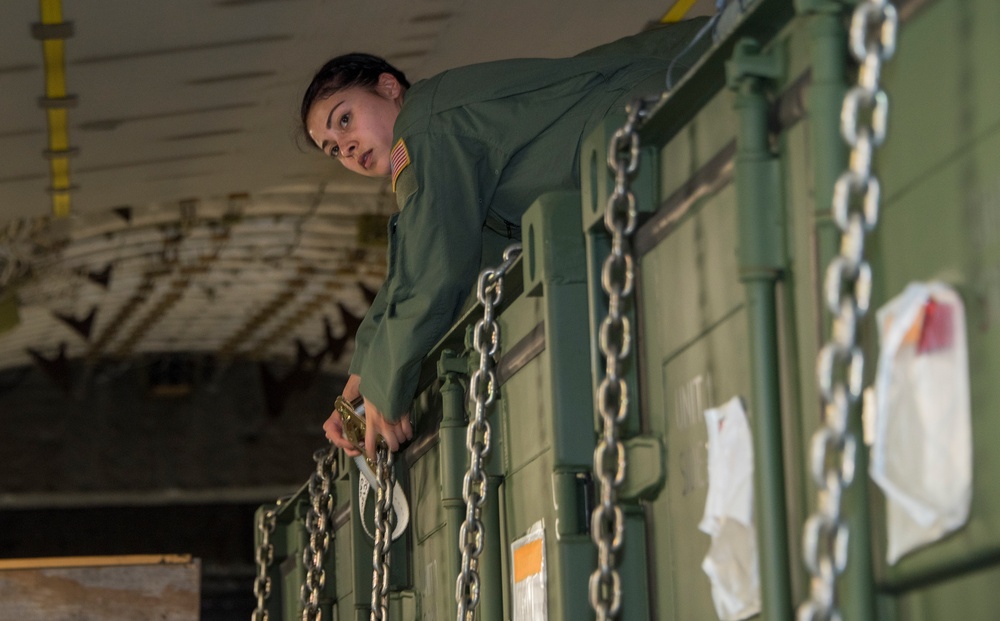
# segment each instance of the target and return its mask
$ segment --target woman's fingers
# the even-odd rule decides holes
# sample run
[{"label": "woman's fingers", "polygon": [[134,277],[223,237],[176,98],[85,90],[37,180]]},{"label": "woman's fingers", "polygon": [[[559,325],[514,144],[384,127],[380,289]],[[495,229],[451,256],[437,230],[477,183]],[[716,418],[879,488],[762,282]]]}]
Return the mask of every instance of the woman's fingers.
[{"label": "woman's fingers", "polygon": [[361,377],[355,374],[351,374],[348,379],[343,390],[342,394],[345,400],[352,404],[361,396],[360,391],[360,385]]},{"label": "woman's fingers", "polygon": [[409,413],[407,413],[399,421],[401,430],[403,435],[401,443],[412,439],[414,435]]},{"label": "woman's fingers", "polygon": [[412,425],[408,414],[395,423],[386,421],[383,415],[371,402],[366,399],[365,404],[366,433],[365,444],[365,451],[370,459],[375,460],[375,449],[377,438],[382,437],[391,451],[395,452],[399,450],[400,446],[413,437]]},{"label": "woman's fingers", "polygon": [[323,426],[326,437],[336,446],[344,451],[347,455],[352,457],[361,454],[343,435],[343,426],[339,415],[335,411],[327,420]]},{"label": "woman's fingers", "polygon": [[370,404],[366,398],[365,402],[366,418],[365,443],[365,452],[369,461],[375,462],[377,457],[376,452],[377,441],[379,434],[377,427],[379,422],[375,419],[381,419],[381,415]]}]

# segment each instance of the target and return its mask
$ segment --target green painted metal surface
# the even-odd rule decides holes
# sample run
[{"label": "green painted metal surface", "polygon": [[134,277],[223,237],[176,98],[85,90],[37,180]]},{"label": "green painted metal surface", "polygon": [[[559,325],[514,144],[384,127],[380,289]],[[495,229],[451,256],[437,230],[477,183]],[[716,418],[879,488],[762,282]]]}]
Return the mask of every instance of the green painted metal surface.
[{"label": "green painted metal surface", "polygon": [[[906,588],[996,563],[1000,553],[1000,499],[995,482],[1000,475],[1000,462],[993,444],[1000,428],[995,412],[1000,404],[995,378],[1000,370],[1000,336],[995,328],[1000,314],[1000,85],[996,75],[996,59],[1000,57],[1000,4],[988,1],[937,0],[920,11],[900,32],[900,54],[884,77],[893,100],[890,132],[879,166],[885,178],[883,220],[878,239],[879,259],[877,275],[880,300],[898,294],[910,281],[940,279],[957,288],[965,303],[968,332],[973,440],[973,495],[970,524],[947,539],[904,558],[894,567],[887,567],[883,558],[884,522],[880,502],[873,520],[876,534],[876,568],[880,580],[895,588]],[[984,590],[951,600],[961,609],[984,610],[982,602],[1000,602],[1000,594]],[[946,597],[947,589],[932,590],[936,597]],[[939,96],[928,96],[932,88]]]},{"label": "green painted metal surface", "polygon": [[596,558],[589,534],[589,518],[586,512],[590,465],[594,445],[590,366],[589,322],[586,313],[587,291],[579,193],[566,193],[543,196],[524,217],[521,228],[526,232],[524,265],[527,294],[500,317],[505,343],[516,343],[540,325],[544,328],[544,349],[501,386],[506,473],[502,490],[505,501],[504,520],[508,543],[525,535],[535,522],[541,521],[545,530],[545,552],[548,565],[547,590],[549,619],[577,619],[587,615],[586,585]]}]

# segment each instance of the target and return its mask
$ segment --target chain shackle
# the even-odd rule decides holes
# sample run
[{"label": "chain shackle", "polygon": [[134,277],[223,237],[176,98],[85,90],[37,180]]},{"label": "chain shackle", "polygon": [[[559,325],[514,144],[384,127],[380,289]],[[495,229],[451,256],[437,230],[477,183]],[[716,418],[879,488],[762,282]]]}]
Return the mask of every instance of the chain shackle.
[{"label": "chain shackle", "polygon": [[253,585],[253,592],[257,600],[256,607],[252,614],[251,621],[269,621],[269,613],[267,609],[267,605],[272,589],[272,581],[268,573],[274,559],[274,547],[270,539],[276,527],[276,511],[273,507],[261,512],[257,522],[257,529],[260,536],[259,542],[255,552],[255,560],[257,572]]},{"label": "chain shackle", "polygon": [[473,333],[473,346],[479,355],[479,365],[470,378],[468,398],[475,405],[467,428],[466,445],[470,455],[470,466],[463,480],[463,498],[466,504],[465,519],[460,528],[459,545],[462,552],[461,568],[456,583],[457,621],[473,621],[480,597],[479,558],[483,551],[485,539],[481,513],[487,497],[488,479],[483,463],[491,448],[491,427],[486,417],[488,406],[494,402],[498,393],[498,385],[493,357],[498,353],[501,341],[500,327],[496,319],[496,308],[502,300],[504,277],[521,254],[521,246],[515,243],[505,250],[502,264],[496,268],[482,270],[477,283],[477,297],[484,310],[482,318],[477,321]]},{"label": "chain shackle", "polygon": [[305,521],[308,538],[302,555],[303,565],[305,569],[305,579],[300,591],[300,601],[303,621],[322,621],[320,599],[326,580],[324,565],[327,551],[332,540],[332,516],[335,503],[333,485],[335,478],[336,451],[332,447],[315,451],[313,458],[317,466],[308,483],[310,505],[306,512]]},{"label": "chain shackle", "polygon": [[857,342],[859,326],[870,307],[872,269],[865,256],[865,236],[874,230],[878,221],[880,184],[871,167],[874,150],[884,142],[887,130],[889,100],[879,84],[883,61],[889,60],[895,50],[898,19],[894,6],[887,0],[863,0],[854,10],[849,33],[849,50],[859,67],[857,84],[845,93],[841,116],[841,135],[851,150],[849,166],[834,185],[831,213],[840,233],[839,253],[827,266],[824,287],[825,305],[832,315],[830,337],[820,350],[817,360],[817,380],[823,405],[821,424],[813,436],[809,448],[809,473],[817,488],[816,510],[808,517],[803,528],[803,559],[810,576],[809,598],[797,608],[797,621],[840,621],[837,580],[848,563],[849,524],[842,517],[842,494],[855,478],[857,441],[848,426],[862,394],[864,352]]},{"label": "chain shackle", "polygon": [[385,445],[380,443],[377,449],[376,474],[377,485],[374,521],[375,529],[372,563],[373,567],[370,621],[385,621],[388,617],[388,597],[390,573],[390,549],[395,518],[395,513],[392,508],[392,497],[396,481],[394,465],[394,453]]},{"label": "chain shackle", "polygon": [[631,325],[625,308],[634,288],[635,273],[629,238],[637,227],[638,213],[635,195],[630,184],[638,169],[640,150],[638,129],[654,100],[637,99],[627,107],[627,121],[613,136],[609,148],[607,162],[615,177],[615,186],[606,204],[604,222],[611,239],[611,249],[602,266],[601,283],[608,300],[608,311],[599,328],[599,348],[605,359],[605,376],[598,385],[595,400],[602,422],[603,430],[594,453],[593,466],[595,478],[600,482],[600,496],[591,516],[591,536],[598,550],[598,567],[590,576],[588,597],[599,621],[616,618],[621,610],[621,579],[617,567],[617,557],[624,540],[624,513],[618,502],[618,490],[625,478],[626,464],[624,445],[620,440],[618,427],[624,422],[628,411],[628,386],[622,375],[622,364],[631,351]]}]

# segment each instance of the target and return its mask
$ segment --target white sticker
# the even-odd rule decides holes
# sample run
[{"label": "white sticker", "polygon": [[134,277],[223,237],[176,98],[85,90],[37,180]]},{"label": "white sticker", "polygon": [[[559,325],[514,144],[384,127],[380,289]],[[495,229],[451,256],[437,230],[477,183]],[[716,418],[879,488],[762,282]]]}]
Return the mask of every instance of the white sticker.
[{"label": "white sticker", "polygon": [[543,522],[539,521],[533,524],[526,535],[514,541],[511,545],[512,570],[513,621],[543,621],[547,619],[547,595],[544,532]]}]

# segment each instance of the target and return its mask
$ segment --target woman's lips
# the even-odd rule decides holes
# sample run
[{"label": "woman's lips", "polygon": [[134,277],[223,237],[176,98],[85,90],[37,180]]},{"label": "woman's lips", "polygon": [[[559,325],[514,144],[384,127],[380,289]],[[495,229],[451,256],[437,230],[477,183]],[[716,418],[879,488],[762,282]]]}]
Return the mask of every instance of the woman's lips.
[{"label": "woman's lips", "polygon": [[362,168],[366,170],[369,168],[369,164],[371,160],[371,155],[372,153],[371,149],[363,154],[359,162]]}]

